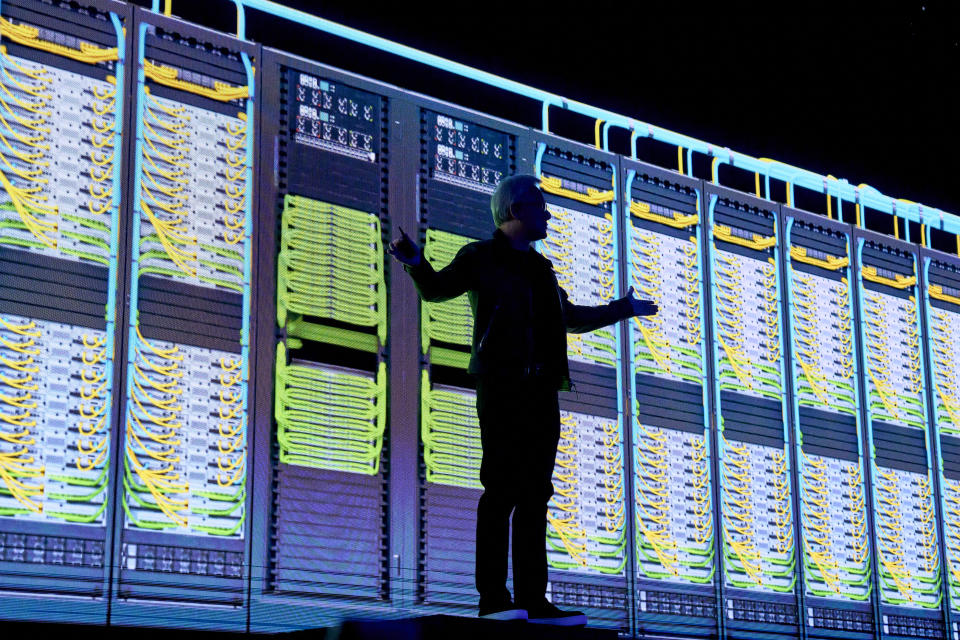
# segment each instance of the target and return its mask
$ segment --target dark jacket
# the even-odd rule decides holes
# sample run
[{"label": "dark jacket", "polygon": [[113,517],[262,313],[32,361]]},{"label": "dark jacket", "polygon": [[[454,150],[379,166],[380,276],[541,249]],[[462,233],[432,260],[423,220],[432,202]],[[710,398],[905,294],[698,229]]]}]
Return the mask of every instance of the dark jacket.
[{"label": "dark jacket", "polygon": [[[531,248],[528,252],[517,251],[510,246],[508,238],[498,229],[492,239],[470,243],[462,247],[450,264],[438,272],[422,257],[417,267],[405,266],[423,300],[437,302],[448,300],[468,292],[474,318],[473,339],[468,372],[478,376],[518,376],[535,372],[556,377],[559,390],[570,390],[570,382],[567,355],[566,332],[586,333],[633,316],[629,299],[622,298],[601,306],[572,305],[566,292],[558,284],[550,261]],[[540,326],[534,327],[534,288],[538,288],[537,299],[545,301],[538,320]],[[542,343],[534,350],[534,338]]]}]

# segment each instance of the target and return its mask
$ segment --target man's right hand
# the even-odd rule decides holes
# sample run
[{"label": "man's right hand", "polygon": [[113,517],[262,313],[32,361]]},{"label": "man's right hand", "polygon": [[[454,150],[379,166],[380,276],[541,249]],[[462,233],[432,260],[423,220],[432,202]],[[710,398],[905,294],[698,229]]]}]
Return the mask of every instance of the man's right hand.
[{"label": "man's right hand", "polygon": [[400,229],[401,237],[394,239],[388,247],[387,252],[393,256],[400,262],[406,265],[417,266],[420,262],[421,258],[421,254],[420,250],[417,246],[401,227]]}]

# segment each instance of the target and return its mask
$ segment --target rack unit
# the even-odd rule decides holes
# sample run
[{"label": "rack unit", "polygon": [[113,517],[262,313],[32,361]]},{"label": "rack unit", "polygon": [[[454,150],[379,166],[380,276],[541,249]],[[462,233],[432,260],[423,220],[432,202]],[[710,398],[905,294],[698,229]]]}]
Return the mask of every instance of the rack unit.
[{"label": "rack unit", "polygon": [[116,502],[111,500],[110,481],[116,470],[115,446],[122,337],[122,231],[123,161],[128,135],[124,125],[127,109],[130,8],[119,2],[91,0],[72,7],[50,6],[34,0],[7,0],[0,9],[0,120],[3,124],[0,181],[0,461],[0,617],[105,624],[108,606],[111,524]]},{"label": "rack unit", "polygon": [[928,394],[939,478],[943,568],[949,612],[949,636],[956,639],[960,633],[957,618],[960,607],[960,506],[960,390],[960,354],[956,337],[960,328],[960,260],[935,252],[925,250],[920,252],[924,289],[924,308]]}]

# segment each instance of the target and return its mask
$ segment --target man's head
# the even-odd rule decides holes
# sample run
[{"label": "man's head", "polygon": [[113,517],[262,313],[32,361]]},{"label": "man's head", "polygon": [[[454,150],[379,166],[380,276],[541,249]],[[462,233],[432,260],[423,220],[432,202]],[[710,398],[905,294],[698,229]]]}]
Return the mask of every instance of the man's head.
[{"label": "man's head", "polygon": [[546,209],[544,198],[539,188],[539,181],[535,176],[522,174],[508,177],[500,182],[491,198],[491,209],[496,226],[509,235],[515,233],[522,234],[529,242],[546,238],[547,221],[552,217]]}]

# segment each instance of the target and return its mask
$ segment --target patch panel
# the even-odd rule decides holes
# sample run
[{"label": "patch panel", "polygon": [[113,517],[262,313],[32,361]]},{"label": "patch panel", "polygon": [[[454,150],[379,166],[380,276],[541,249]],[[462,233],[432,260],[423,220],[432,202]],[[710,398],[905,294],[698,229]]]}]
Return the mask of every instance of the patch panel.
[{"label": "patch panel", "polygon": [[457,117],[427,109],[421,109],[421,126],[420,219],[429,228],[479,239],[489,237],[494,228],[489,206],[491,195],[501,180],[515,172],[515,142],[512,135]]},{"label": "patch panel", "polygon": [[603,575],[623,575],[626,563],[626,525],[623,436],[617,420],[598,417],[561,410],[560,437],[553,478],[555,492],[549,505],[547,519],[547,556],[550,567],[580,573],[595,573]]},{"label": "patch panel", "polygon": [[244,535],[247,460],[242,395],[241,363],[237,354],[144,338],[138,335],[132,346],[129,380],[132,388],[125,423],[123,480],[125,528],[240,538]]},{"label": "patch panel", "polygon": [[431,384],[427,371],[423,371],[421,379],[421,438],[424,447],[423,454],[427,482],[476,489],[481,489],[479,475],[481,458],[480,431],[476,408],[476,395],[474,391],[435,383]]},{"label": "patch panel", "polygon": [[55,522],[104,526],[108,494],[106,490],[110,465],[110,361],[105,331],[4,314],[0,318],[0,382],[3,424],[0,435],[0,517],[37,522]]},{"label": "patch panel", "polygon": [[[862,453],[858,383],[858,359],[854,331],[849,234],[787,215],[785,245],[787,295],[790,323],[790,351],[792,358],[793,416],[797,445],[800,535],[805,594],[809,597],[870,604],[872,588],[872,553],[867,519],[865,469]],[[814,605],[818,613],[808,614],[808,626],[830,629],[845,612],[830,613],[829,609]],[[858,620],[869,612],[849,612]],[[859,624],[850,631],[863,631],[863,624]]]},{"label": "patch panel", "polygon": [[936,611],[941,605],[941,560],[936,523],[936,511],[924,399],[925,389],[915,254],[858,237],[857,243],[860,326],[863,347],[862,362],[872,458],[871,470],[878,581],[881,611],[890,606]]},{"label": "patch panel", "polygon": [[[548,209],[553,217],[548,223],[548,236],[542,243],[543,255],[552,261],[559,285],[567,290],[572,304],[591,305],[611,303],[616,293],[616,271],[617,267],[615,227],[611,217],[600,218],[571,208],[549,203]],[[615,367],[617,357],[617,342],[615,329],[608,327],[585,334],[567,334],[568,359]]]},{"label": "patch panel", "polygon": [[287,352],[283,343],[277,343],[275,410],[280,463],[371,475],[378,474],[386,420],[386,385],[385,364],[381,363],[376,374],[339,366],[303,361],[287,362]]},{"label": "patch panel", "polygon": [[287,194],[285,198],[281,224],[281,244],[278,256],[277,303],[277,322],[289,338],[319,341],[375,352],[386,343],[386,286],[384,280],[383,250],[379,218],[375,215],[332,204]]},{"label": "patch panel", "polygon": [[[428,352],[432,343],[437,343],[460,347],[452,349],[442,347],[431,353],[431,361],[455,363],[465,369],[470,360],[468,351],[472,345],[473,331],[473,315],[468,296],[466,294],[444,302],[421,302],[421,347],[424,353]],[[458,251],[473,239],[436,229],[427,228],[423,256],[435,270],[440,270],[451,262]]]}]

